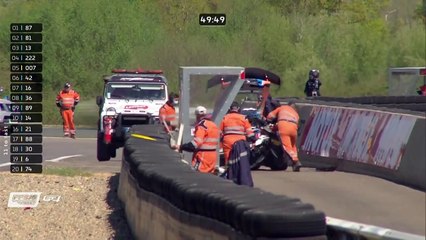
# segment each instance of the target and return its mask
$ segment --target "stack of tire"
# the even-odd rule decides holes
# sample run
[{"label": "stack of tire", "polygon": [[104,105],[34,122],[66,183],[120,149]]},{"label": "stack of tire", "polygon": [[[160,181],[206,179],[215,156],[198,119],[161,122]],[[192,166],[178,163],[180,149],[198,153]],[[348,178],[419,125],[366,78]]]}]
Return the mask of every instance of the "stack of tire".
[{"label": "stack of tire", "polygon": [[[218,221],[231,227],[237,232],[250,238],[294,238],[325,239],[326,229],[325,214],[315,209],[313,205],[301,202],[299,199],[286,196],[280,196],[260,190],[261,189],[237,185],[232,182],[210,174],[205,174],[194,171],[186,164],[182,163],[179,154],[171,150],[167,144],[167,138],[161,134],[161,127],[137,125],[132,127],[131,133],[137,133],[154,138],[156,141],[131,137],[127,138],[124,150],[124,159],[129,165],[130,173],[138,182],[139,187],[156,195],[167,201],[176,208],[193,216],[201,216]],[[199,227],[203,227],[202,223],[198,221]]]}]

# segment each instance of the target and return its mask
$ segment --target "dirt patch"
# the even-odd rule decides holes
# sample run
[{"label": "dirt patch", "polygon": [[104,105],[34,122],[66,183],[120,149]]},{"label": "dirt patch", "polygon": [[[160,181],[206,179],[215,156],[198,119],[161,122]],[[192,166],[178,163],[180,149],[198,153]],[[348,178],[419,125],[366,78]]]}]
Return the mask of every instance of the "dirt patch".
[{"label": "dirt patch", "polygon": [[[8,173],[0,173],[0,235],[2,240],[39,239],[97,239],[133,239],[127,224],[123,206],[117,197],[118,179],[119,174],[94,174],[90,176],[78,176],[70,177],[51,175],[19,175]],[[12,208],[7,207],[10,192],[41,192],[41,198],[38,206],[32,209]],[[45,195],[61,195],[60,202],[47,202],[42,200]]]}]

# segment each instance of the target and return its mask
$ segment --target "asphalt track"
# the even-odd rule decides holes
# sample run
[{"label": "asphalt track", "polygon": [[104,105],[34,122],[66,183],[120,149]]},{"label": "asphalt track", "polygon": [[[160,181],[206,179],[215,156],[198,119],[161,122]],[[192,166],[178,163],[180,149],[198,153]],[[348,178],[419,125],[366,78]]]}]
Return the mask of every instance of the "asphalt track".
[{"label": "asphalt track", "polygon": [[[290,170],[276,172],[262,169],[252,173],[256,187],[278,194],[300,198],[304,202],[311,203],[318,209],[324,211],[328,216],[392,229],[420,235],[426,235],[425,227],[426,197],[425,192],[415,190],[378,178],[354,174],[338,172],[318,172],[312,169],[302,169],[300,173],[295,173]],[[121,165],[121,151],[117,151],[117,158],[107,162],[97,162],[96,157],[96,130],[90,129],[78,129],[78,139],[63,138],[61,128],[44,128],[43,151],[44,166],[75,167],[90,171],[101,172],[119,172]],[[8,171],[9,167],[5,165],[10,159],[0,158],[0,171]]]},{"label": "asphalt track", "polygon": [[[98,162],[96,158],[96,130],[92,129],[77,129],[77,139],[65,138],[63,137],[62,129],[55,127],[51,128],[43,127],[43,165],[46,166],[72,167],[95,172],[120,172],[121,164],[122,151],[117,151],[117,158],[111,160],[106,162]],[[9,171],[9,166],[5,164],[9,162],[9,157],[2,157],[0,160],[0,171]],[[0,145],[0,149],[3,153],[3,145]],[[5,136],[0,136],[1,140]]]}]

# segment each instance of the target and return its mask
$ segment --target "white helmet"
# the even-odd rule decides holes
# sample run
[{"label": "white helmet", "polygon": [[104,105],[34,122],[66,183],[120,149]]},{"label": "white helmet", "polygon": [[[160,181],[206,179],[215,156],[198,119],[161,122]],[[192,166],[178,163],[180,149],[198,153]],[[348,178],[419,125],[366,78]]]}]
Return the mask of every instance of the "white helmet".
[{"label": "white helmet", "polygon": [[202,106],[198,106],[195,110],[195,115],[205,115],[207,113],[207,109],[206,108]]}]

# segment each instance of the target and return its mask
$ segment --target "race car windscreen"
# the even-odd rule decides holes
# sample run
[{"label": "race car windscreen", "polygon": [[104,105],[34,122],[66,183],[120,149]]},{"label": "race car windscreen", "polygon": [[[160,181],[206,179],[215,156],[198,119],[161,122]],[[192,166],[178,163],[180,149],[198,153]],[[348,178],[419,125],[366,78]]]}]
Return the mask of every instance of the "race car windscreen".
[{"label": "race car windscreen", "polygon": [[152,84],[130,83],[109,83],[106,89],[105,97],[109,99],[128,99],[151,100],[166,100],[166,92],[164,84]]},{"label": "race car windscreen", "polygon": [[261,90],[257,90],[259,91],[240,91],[237,95],[235,99],[241,106],[242,108],[251,107],[257,107],[257,103],[260,99],[259,100],[259,95],[261,95]]}]

